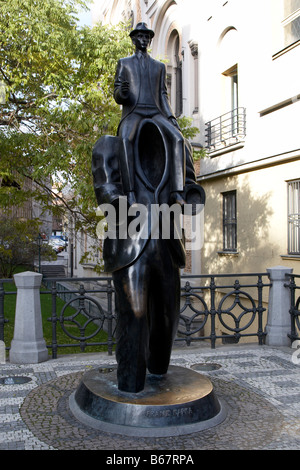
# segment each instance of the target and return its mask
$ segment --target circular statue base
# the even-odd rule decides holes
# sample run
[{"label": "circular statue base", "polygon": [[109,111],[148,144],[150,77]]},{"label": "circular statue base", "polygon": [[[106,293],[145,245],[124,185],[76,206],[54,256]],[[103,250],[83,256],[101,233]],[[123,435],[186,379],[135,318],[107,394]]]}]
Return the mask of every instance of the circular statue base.
[{"label": "circular statue base", "polygon": [[69,405],[74,416],[82,423],[98,430],[131,436],[148,437],[158,437],[188,434],[213,427],[221,423],[227,415],[224,408],[216,396],[211,382],[208,377],[186,368],[175,366],[170,366],[167,374],[162,376],[147,375],[144,391],[135,394],[119,391],[117,385],[116,367],[106,367],[91,370],[84,375],[82,380],[76,391],[70,396]]}]

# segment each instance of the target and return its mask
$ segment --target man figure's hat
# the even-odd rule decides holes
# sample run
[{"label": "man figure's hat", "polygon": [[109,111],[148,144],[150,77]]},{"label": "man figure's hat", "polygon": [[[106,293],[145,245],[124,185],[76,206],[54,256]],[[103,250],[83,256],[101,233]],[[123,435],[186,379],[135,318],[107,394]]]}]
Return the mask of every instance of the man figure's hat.
[{"label": "man figure's hat", "polygon": [[131,37],[140,32],[147,33],[150,35],[151,39],[153,38],[155,34],[154,31],[153,31],[147,27],[147,24],[143,22],[137,24],[135,29],[130,32],[130,37]]}]

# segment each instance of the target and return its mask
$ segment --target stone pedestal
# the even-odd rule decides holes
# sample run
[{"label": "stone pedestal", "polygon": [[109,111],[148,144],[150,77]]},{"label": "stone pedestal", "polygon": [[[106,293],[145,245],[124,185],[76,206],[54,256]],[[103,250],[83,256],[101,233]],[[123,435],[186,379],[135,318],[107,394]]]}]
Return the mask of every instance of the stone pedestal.
[{"label": "stone pedestal", "polygon": [[267,325],[265,330],[267,334],[265,343],[270,346],[290,346],[290,340],[288,336],[291,330],[291,322],[289,310],[290,306],[290,293],[289,288],[284,286],[289,282],[285,274],[291,274],[293,269],[281,266],[272,267],[267,269],[272,285],[270,288]]},{"label": "stone pedestal", "polygon": [[14,275],[15,282],[17,289],[17,298],[15,318],[14,335],[11,345],[10,354],[10,362],[22,364],[42,362],[48,360],[48,353],[45,341],[43,337],[40,297],[40,287],[42,278],[42,274],[31,272],[27,272]]},{"label": "stone pedestal", "polygon": [[221,423],[226,418],[226,412],[216,396],[211,382],[208,377],[186,368],[175,366],[170,366],[167,375],[161,376],[147,375],[144,391],[134,394],[118,391],[117,384],[116,368],[102,368],[89,371],[84,376],[78,388],[70,397],[70,408],[75,417],[83,423],[95,429],[130,436],[158,437],[188,434],[212,427]]}]

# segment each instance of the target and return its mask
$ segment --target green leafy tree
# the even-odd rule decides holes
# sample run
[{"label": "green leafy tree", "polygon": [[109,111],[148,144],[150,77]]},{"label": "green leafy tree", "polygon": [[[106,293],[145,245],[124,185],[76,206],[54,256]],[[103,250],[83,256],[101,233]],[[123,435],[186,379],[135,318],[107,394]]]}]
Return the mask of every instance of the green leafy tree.
[{"label": "green leafy tree", "polygon": [[[96,202],[93,187],[91,168],[92,147],[100,136],[106,134],[115,135],[121,112],[113,97],[114,75],[118,59],[131,54],[133,50],[126,23],[114,27],[98,25],[92,28],[78,26],[78,12],[87,8],[85,0],[0,0],[0,214],[3,208],[7,211],[33,198],[45,209],[51,210],[56,217],[67,211],[75,215],[76,229],[83,227],[93,236],[97,236],[95,228],[98,221],[95,214]],[[189,122],[184,121],[183,131],[188,139],[193,131]],[[53,193],[53,182],[60,191]]]},{"label": "green leafy tree", "polygon": [[[182,132],[186,139],[190,140],[194,138],[199,132],[199,129],[195,126],[192,125],[192,119],[188,117],[184,116],[180,118],[179,117],[178,122],[179,124]],[[206,149],[204,148],[199,149],[201,150],[193,150],[193,159],[196,161],[202,158],[206,158]]]},{"label": "green leafy tree", "polygon": [[48,244],[44,243],[39,247],[38,242],[39,228],[40,222],[37,220],[25,220],[5,215],[0,216],[0,277],[11,278],[19,266],[27,265],[31,267],[34,263],[34,258],[39,255],[39,250],[44,259],[55,259],[56,255],[52,248]]},{"label": "green leafy tree", "polygon": [[[121,56],[128,55],[132,49],[126,26],[112,27],[98,25],[93,28],[78,26],[77,15],[79,10],[86,8],[85,1],[79,0],[0,0],[0,147],[1,151],[0,166],[0,178],[6,182],[0,188],[0,206],[20,205],[30,198],[36,199],[43,207],[57,212],[66,209],[80,214],[76,221],[84,221],[85,227],[92,226],[95,204],[91,172],[91,157],[93,144],[104,133],[115,133],[120,114],[119,108],[113,100],[113,85],[116,62]],[[52,194],[52,182],[59,182],[59,188],[69,187],[70,198]],[[53,198],[60,198],[60,204],[53,205]],[[34,183],[25,185],[26,180]]]}]

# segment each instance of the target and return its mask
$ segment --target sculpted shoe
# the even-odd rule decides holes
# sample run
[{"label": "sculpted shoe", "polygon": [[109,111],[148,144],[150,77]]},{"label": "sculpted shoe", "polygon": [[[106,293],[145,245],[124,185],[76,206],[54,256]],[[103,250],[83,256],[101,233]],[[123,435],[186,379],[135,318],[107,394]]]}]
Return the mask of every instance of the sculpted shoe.
[{"label": "sculpted shoe", "polygon": [[184,193],[178,192],[172,192],[170,196],[170,204],[178,204],[183,207],[186,202],[182,194]]}]

